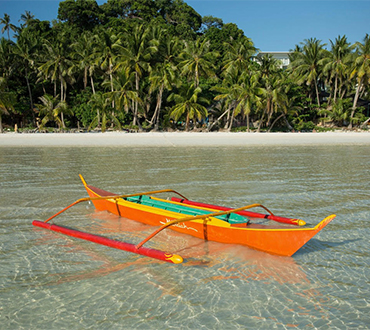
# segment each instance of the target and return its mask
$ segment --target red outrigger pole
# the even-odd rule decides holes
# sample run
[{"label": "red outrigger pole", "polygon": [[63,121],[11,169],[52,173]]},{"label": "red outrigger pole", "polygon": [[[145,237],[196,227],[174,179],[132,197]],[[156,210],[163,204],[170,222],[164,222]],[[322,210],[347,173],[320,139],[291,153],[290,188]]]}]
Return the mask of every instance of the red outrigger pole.
[{"label": "red outrigger pole", "polygon": [[[235,212],[235,213],[240,215],[247,216],[254,218],[262,218],[275,221],[277,222],[291,224],[300,226],[304,226],[306,223],[304,220],[298,219],[287,218],[278,216],[271,214],[266,215],[249,211],[241,210],[243,211]],[[175,197],[170,198],[172,201],[190,205],[206,208],[217,210],[226,211],[232,210],[232,208],[209,204],[193,201],[187,199],[183,199]]]},{"label": "red outrigger pole", "polygon": [[[144,192],[139,194],[121,195],[82,198],[74,202],[52,216],[43,222],[35,219],[32,223],[34,226],[39,227],[67,235],[107,246],[142,255],[165,261],[171,263],[178,264],[183,262],[183,258],[181,256],[150,248],[138,247],[132,244],[111,239],[105,237],[84,232],[48,223],[50,221],[73,206],[82,202],[98,200],[114,199],[116,200],[120,198],[164,192],[176,192],[170,189],[164,189],[164,190]],[[180,193],[179,195],[183,197]]]},{"label": "red outrigger pole", "polygon": [[60,233],[85,240],[104,245],[110,247],[134,253],[165,261],[168,262],[178,264],[183,262],[183,258],[179,255],[167,253],[163,251],[158,250],[144,247],[137,248],[134,244],[127,243],[88,233],[79,231],[74,229],[67,228],[62,226],[51,224],[44,222],[35,220],[31,223],[35,226],[51,230],[52,231]]}]

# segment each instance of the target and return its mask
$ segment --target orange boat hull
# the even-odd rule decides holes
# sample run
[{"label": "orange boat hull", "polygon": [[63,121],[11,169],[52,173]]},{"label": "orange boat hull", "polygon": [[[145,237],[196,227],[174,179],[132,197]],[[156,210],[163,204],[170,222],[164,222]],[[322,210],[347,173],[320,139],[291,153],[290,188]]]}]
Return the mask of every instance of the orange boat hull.
[{"label": "orange boat hull", "polygon": [[[330,222],[335,218],[335,215],[330,215],[313,228],[295,228],[269,227],[255,224],[243,225],[232,225],[224,221],[216,219],[208,220],[193,220],[176,224],[170,227],[172,230],[207,240],[224,243],[244,245],[254,249],[277,255],[286,256],[291,256],[297,251]],[[94,200],[92,201],[97,210],[107,211],[120,216],[143,223],[155,226],[160,226],[172,220],[184,217],[181,213],[177,216],[171,212],[166,212],[157,208],[148,206],[143,207],[140,205],[120,199],[108,199],[104,200]],[[90,197],[113,196],[114,194],[108,192],[85,184],[85,187]]]}]

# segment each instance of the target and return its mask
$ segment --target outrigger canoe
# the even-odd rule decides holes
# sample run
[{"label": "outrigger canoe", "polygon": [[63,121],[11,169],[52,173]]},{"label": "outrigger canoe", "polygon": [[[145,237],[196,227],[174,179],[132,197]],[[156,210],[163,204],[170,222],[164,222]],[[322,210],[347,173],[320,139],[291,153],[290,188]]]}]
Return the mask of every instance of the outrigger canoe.
[{"label": "outrigger canoe", "polygon": [[[181,233],[216,242],[242,245],[272,254],[284,256],[291,256],[335,218],[334,214],[327,217],[314,227],[306,227],[306,223],[302,220],[277,216],[261,204],[253,204],[234,209],[210,204],[206,204],[190,200],[174,190],[168,189],[133,194],[119,195],[103,190],[87,184],[81,175],[80,177],[89,196],[90,197],[80,199],[73,203],[43,222],[35,220],[33,225],[112,247],[147,256],[174,263],[182,263],[182,256],[145,247],[142,246],[166,227]],[[92,201],[96,209],[102,211],[107,211],[119,216],[153,226],[160,226],[154,232],[137,245],[118,241],[103,237],[48,223],[51,220],[74,205],[87,201]],[[157,198],[159,193],[169,193],[173,195],[170,199]],[[258,207],[264,209],[268,214],[256,212],[248,210]]]}]

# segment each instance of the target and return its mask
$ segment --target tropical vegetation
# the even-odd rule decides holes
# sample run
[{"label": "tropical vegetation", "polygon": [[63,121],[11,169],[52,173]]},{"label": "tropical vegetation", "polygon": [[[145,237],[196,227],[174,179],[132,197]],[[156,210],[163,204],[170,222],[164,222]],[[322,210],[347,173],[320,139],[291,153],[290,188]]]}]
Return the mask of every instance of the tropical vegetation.
[{"label": "tropical vegetation", "polygon": [[339,36],[327,45],[314,38],[303,40],[290,51],[290,65],[286,68],[270,54],[261,54],[252,41],[233,23],[224,24],[220,18],[209,16],[203,17],[182,0],[110,0],[99,6],[95,0],[67,0],[60,2],[57,18],[51,22],[41,21],[26,11],[20,19],[20,26],[13,25],[8,13],[0,21],[1,31],[6,37],[0,38],[0,132],[4,127],[36,130],[95,129],[104,131],[108,129],[155,130],[270,130],[296,131],[342,127],[349,128],[362,127],[369,122],[370,37],[367,33],[362,41],[350,44],[345,36]]}]

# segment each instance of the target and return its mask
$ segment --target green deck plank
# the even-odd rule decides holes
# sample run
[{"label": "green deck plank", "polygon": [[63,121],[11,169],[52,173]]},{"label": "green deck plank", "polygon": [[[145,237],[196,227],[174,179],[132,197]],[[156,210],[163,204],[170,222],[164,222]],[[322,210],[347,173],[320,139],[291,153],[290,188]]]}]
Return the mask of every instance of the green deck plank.
[{"label": "green deck plank", "polygon": [[[152,199],[151,197],[144,195],[140,196],[130,197],[126,199],[129,201],[148,206],[155,207],[174,212],[192,216],[208,214],[211,212],[207,210],[195,209],[190,207],[186,205],[179,205],[165,202]],[[248,218],[242,216],[234,213],[228,215],[215,216],[219,219],[231,223],[243,223],[248,221]]]}]

